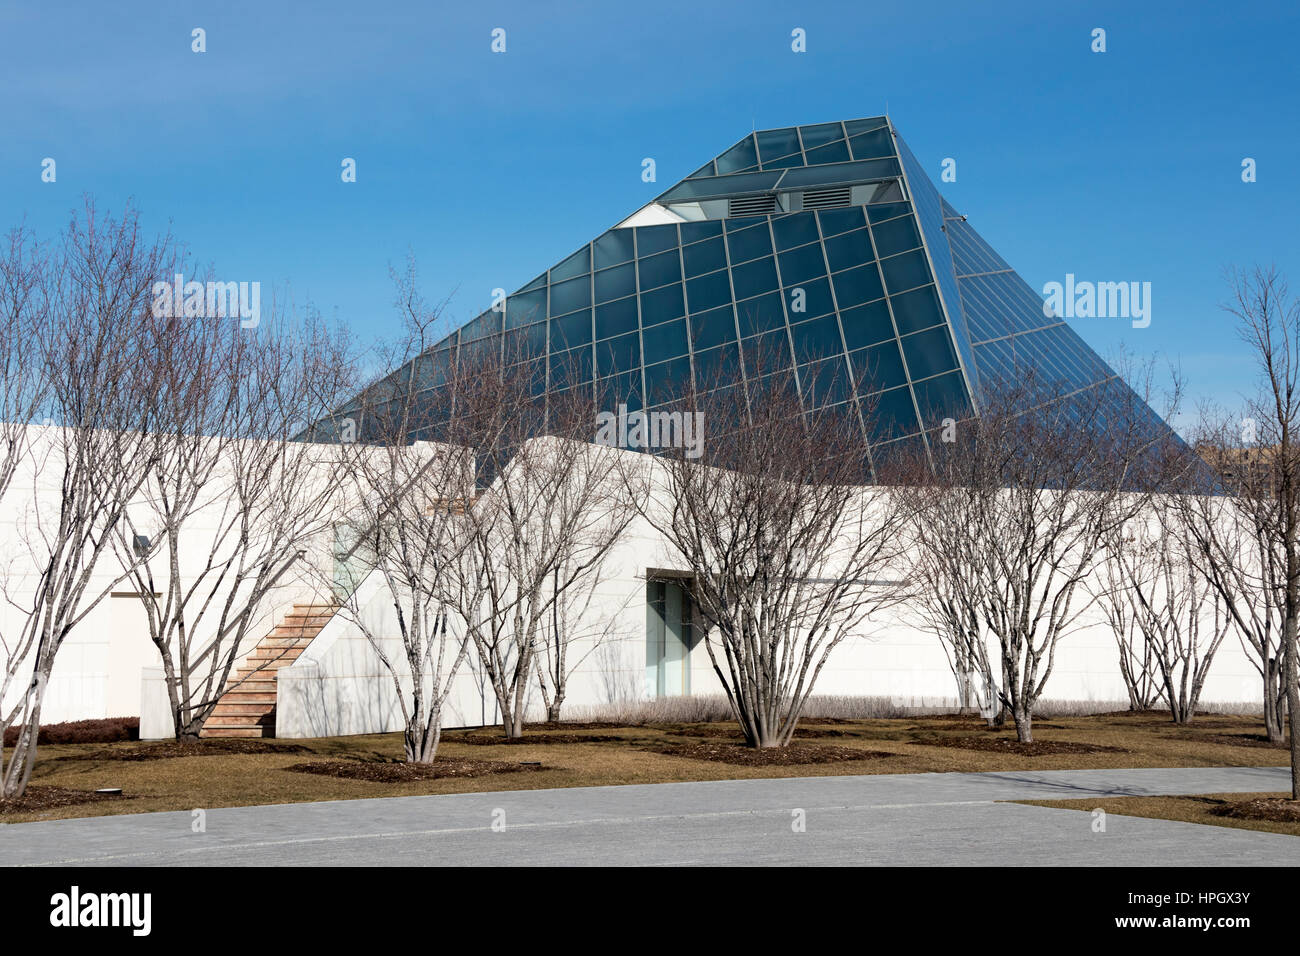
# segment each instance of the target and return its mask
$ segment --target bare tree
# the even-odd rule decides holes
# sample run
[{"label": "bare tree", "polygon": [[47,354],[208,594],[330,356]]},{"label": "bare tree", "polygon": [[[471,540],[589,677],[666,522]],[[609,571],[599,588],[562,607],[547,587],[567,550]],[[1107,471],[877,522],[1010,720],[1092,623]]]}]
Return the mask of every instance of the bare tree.
[{"label": "bare tree", "polygon": [[1188,724],[1193,717],[1214,658],[1232,623],[1217,593],[1195,560],[1196,543],[1181,520],[1184,514],[1173,495],[1153,499],[1150,509],[1136,515],[1108,536],[1106,569],[1109,586],[1099,596],[1113,621],[1127,621],[1147,660],[1142,661],[1147,669],[1138,674],[1128,661],[1136,690],[1144,690],[1155,677],[1163,695],[1175,723]]},{"label": "bare tree", "polygon": [[146,439],[154,446],[140,495],[114,529],[113,544],[136,586],[152,640],[160,654],[176,738],[196,739],[225,691],[277,664],[276,658],[259,661],[232,685],[231,670],[283,581],[296,570],[298,580],[310,579],[306,568],[295,568],[329,528],[330,504],[338,484],[340,457],[328,447],[297,440],[303,430],[329,413],[349,393],[352,365],[348,336],[325,327],[310,311],[301,317],[272,306],[272,314],[248,329],[233,319],[211,318],[200,321],[155,315],[147,325],[151,358],[158,370],[155,413]]},{"label": "bare tree", "polygon": [[[508,738],[522,734],[536,659],[552,614],[574,589],[591,585],[603,562],[625,530],[634,512],[625,503],[615,467],[616,450],[594,443],[598,407],[591,386],[581,386],[536,399],[531,395],[536,373],[529,365],[504,361],[501,367],[479,364],[478,381],[486,387],[453,422],[452,434],[476,447],[480,476],[490,476],[466,516],[467,546],[457,549],[456,569],[449,599],[466,625],[474,647],[477,669],[492,688]],[[562,704],[562,692],[550,700]],[[490,420],[501,427],[483,428]]]},{"label": "bare tree", "polygon": [[[979,396],[979,414],[952,430],[953,442],[931,442],[934,477],[901,493],[919,497],[917,507],[954,537],[923,537],[921,547],[935,553],[954,548],[973,557],[959,572],[978,576],[978,585],[952,583],[950,590],[964,589],[978,605],[978,616],[998,646],[999,701],[1012,715],[1020,741],[1032,742],[1032,713],[1052,673],[1058,643],[1073,630],[1092,599],[1082,585],[1099,561],[1105,536],[1121,524],[1159,487],[1168,456],[1162,431],[1139,396],[1116,379],[1082,391],[1044,378],[1027,368],[1012,380],[986,383]],[[929,559],[936,568],[957,567],[939,552]]]},{"label": "bare tree", "polygon": [[[1300,799],[1300,731],[1295,716],[1300,709],[1300,689],[1297,684],[1297,616],[1300,612],[1300,439],[1295,432],[1300,425],[1300,301],[1291,297],[1285,278],[1273,267],[1257,267],[1251,270],[1229,272],[1232,299],[1224,308],[1237,319],[1239,333],[1255,357],[1259,375],[1259,394],[1247,407],[1241,440],[1231,461],[1226,454],[1214,461],[1229,491],[1226,504],[1235,514],[1231,525],[1243,532],[1238,540],[1252,560],[1245,564],[1239,593],[1223,595],[1240,627],[1242,612],[1232,597],[1259,602],[1277,612],[1279,668],[1269,657],[1273,635],[1267,628],[1241,628],[1256,646],[1265,685],[1266,715],[1276,686],[1288,712],[1292,775],[1292,799]],[[1273,708],[1270,738],[1281,731],[1281,708]],[[1220,576],[1213,579],[1223,593]],[[1202,524],[1202,539],[1209,537]]]},{"label": "bare tree", "polygon": [[132,209],[118,219],[100,214],[89,200],[82,215],[72,220],[58,246],[42,266],[37,337],[29,342],[49,389],[36,414],[53,422],[32,439],[16,538],[31,564],[4,581],[5,595],[17,619],[16,631],[4,639],[11,673],[17,658],[25,674],[26,688],[6,712],[3,724],[18,723],[17,741],[3,769],[3,797],[23,794],[34,764],[41,709],[55,659],[68,636],[129,572],[100,567],[114,530],[143,481],[154,449],[148,438],[158,366],[150,361],[145,330],[152,300],[151,287],[156,276],[168,274],[177,254],[169,237],[146,241]]},{"label": "bare tree", "polygon": [[871,614],[904,598],[900,582],[883,579],[898,554],[906,517],[886,492],[872,486],[866,436],[874,434],[871,402],[843,402],[849,388],[833,363],[804,371],[804,394],[797,393],[787,355],[755,348],[746,358],[747,383],[737,383],[738,370],[724,367],[687,390],[678,415],[698,415],[696,429],[708,429],[701,447],[661,447],[656,455],[630,456],[626,465],[629,486],[641,517],[666,543],[669,561],[688,574],[709,658],[750,746],[787,746],[804,707],[832,650],[860,629]]}]

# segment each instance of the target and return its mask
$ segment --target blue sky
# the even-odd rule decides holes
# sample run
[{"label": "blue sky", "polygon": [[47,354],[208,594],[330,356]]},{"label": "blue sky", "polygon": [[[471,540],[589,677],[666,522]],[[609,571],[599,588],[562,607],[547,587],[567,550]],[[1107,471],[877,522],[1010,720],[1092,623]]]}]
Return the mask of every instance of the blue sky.
[{"label": "blue sky", "polygon": [[[513,290],[720,152],[749,130],[888,113],[936,181],[944,157],[957,159],[957,182],[940,185],[945,195],[1035,288],[1073,272],[1079,279],[1152,282],[1152,323],[1141,331],[1118,319],[1078,319],[1074,327],[1103,356],[1122,348],[1179,362],[1195,395],[1230,403],[1253,383],[1253,365],[1218,305],[1225,297],[1224,266],[1273,261],[1300,286],[1300,81],[1294,61],[1300,18],[1295,3],[744,3],[336,3],[294,5],[249,2],[0,4],[0,78],[4,89],[0,151],[0,222],[54,234],[87,192],[115,210],[132,197],[151,228],[171,228],[222,277],[284,288],[370,338],[394,330],[390,268],[413,251],[428,298],[452,297],[447,320],[458,323],[488,306],[493,286]],[[357,183],[340,182],[342,158],[357,159]],[[1241,182],[1242,158],[1257,160],[1258,182]],[[194,27],[206,29],[207,53],[190,52]],[[658,183],[641,182],[644,157],[656,159]],[[57,182],[40,182],[44,157],[57,160]],[[492,29],[506,29],[506,54],[490,51]],[[806,30],[807,53],[791,52],[791,30]],[[1091,52],[1091,31],[1107,32],[1107,53]]]}]

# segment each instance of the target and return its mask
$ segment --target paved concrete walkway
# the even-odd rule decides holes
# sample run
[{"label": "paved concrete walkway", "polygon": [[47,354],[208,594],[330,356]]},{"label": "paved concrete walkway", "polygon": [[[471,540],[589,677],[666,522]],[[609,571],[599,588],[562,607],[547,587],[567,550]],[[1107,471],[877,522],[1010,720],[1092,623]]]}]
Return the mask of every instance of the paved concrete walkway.
[{"label": "paved concrete walkway", "polygon": [[[0,826],[0,865],[370,865],[799,864],[1166,865],[1170,866],[1293,865],[1300,863],[1300,837],[1110,815],[1105,833],[1093,833],[1091,814],[997,802],[1006,800],[1284,790],[1290,782],[1285,768],[1190,768],[852,776],[726,781],[373,799],[209,810],[204,833],[194,833],[190,812],[156,813]],[[794,831],[795,809],[802,810],[806,830]]]}]

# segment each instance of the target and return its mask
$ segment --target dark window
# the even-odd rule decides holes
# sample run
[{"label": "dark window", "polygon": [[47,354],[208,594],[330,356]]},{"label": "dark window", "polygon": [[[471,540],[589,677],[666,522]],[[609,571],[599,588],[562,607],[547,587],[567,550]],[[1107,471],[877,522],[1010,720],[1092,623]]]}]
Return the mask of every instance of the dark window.
[{"label": "dark window", "polygon": [[831,312],[833,308],[829,284],[825,277],[793,286],[787,285],[784,291],[785,301],[790,320],[794,322]]},{"label": "dark window", "polygon": [[838,122],[799,127],[799,131],[805,150],[810,150],[815,147],[836,141],[844,138],[843,128]]},{"label": "dark window", "polygon": [[884,257],[917,248],[921,245],[921,239],[912,216],[898,218],[875,226],[871,229],[875,239],[878,255]]},{"label": "dark window", "polygon": [[923,249],[880,260],[886,285],[891,293],[904,291],[932,281],[927,261]]},{"label": "dark window", "polygon": [[690,310],[694,312],[705,311],[722,305],[731,301],[731,289],[727,273],[725,271],[689,280],[687,284],[687,294]]},{"label": "dark window", "polygon": [[506,299],[506,328],[516,328],[544,320],[547,314],[547,291],[543,289],[538,291],[514,294]]},{"label": "dark window", "polygon": [[615,229],[607,232],[594,241],[594,265],[599,269],[629,261],[634,258],[633,241],[633,231],[629,229]]},{"label": "dark window", "polygon": [[736,327],[732,306],[727,306],[691,316],[690,321],[692,346],[697,351],[710,348],[724,343],[734,341],[736,337]]},{"label": "dark window", "polygon": [[681,319],[642,330],[645,361],[647,365],[687,353],[686,322]]},{"label": "dark window", "polygon": [[872,442],[885,441],[919,431],[910,389],[905,386],[863,399],[860,403]]},{"label": "dark window", "polygon": [[589,309],[551,320],[551,350],[573,348],[592,342],[592,314]]},{"label": "dark window", "polygon": [[640,286],[642,290],[652,289],[672,283],[681,281],[681,265],[678,250],[674,250],[638,260],[638,266],[640,277]]},{"label": "dark window", "polygon": [[820,147],[806,150],[806,155],[808,165],[845,162],[851,159],[848,147],[842,140]]},{"label": "dark window", "polygon": [[591,271],[589,247],[585,247],[566,259],[552,269],[550,273],[550,280],[552,283],[586,274]]},{"label": "dark window", "polygon": [[747,337],[754,334],[785,327],[785,315],[779,294],[773,293],[736,303],[736,309],[742,336]]},{"label": "dark window", "polygon": [[597,375],[604,376],[629,371],[640,365],[640,338],[637,332],[633,332],[597,343],[596,347],[597,359]]},{"label": "dark window", "polygon": [[747,137],[716,159],[717,174],[725,174],[743,171],[757,166],[757,155],[752,135]]},{"label": "dark window", "polygon": [[550,358],[550,377],[552,390],[561,390],[571,386],[588,382],[592,380],[592,352],[589,347],[567,351],[552,351]]},{"label": "dark window", "polygon": [[646,368],[646,404],[651,407],[678,400],[689,392],[691,370],[689,357],[683,356],[676,359]]},{"label": "dark window", "polygon": [[935,285],[928,285],[890,298],[899,331],[902,335],[932,327],[943,321]]},{"label": "dark window", "polygon": [[943,418],[961,419],[969,414],[970,408],[964,381],[959,370],[914,384],[917,402],[921,410],[921,414],[927,428],[940,424]]},{"label": "dark window", "polygon": [[638,259],[678,246],[677,225],[671,224],[642,227],[636,229],[636,248]]},{"label": "dark window", "polygon": [[849,140],[854,160],[861,160],[893,156],[895,151],[892,139],[887,128],[881,128],[873,131],[851,136]]},{"label": "dark window", "polygon": [[870,264],[836,274],[833,278],[837,304],[842,308],[847,308],[884,297],[884,292],[875,262]]},{"label": "dark window", "polygon": [[890,340],[869,348],[851,353],[857,387],[860,394],[867,394],[905,384],[906,380],[901,354],[896,340]]},{"label": "dark window", "polygon": [[797,131],[793,127],[784,129],[763,131],[756,134],[759,154],[765,168],[771,162],[800,151],[800,145]]},{"label": "dark window", "polygon": [[635,268],[631,262],[623,265],[602,271],[596,272],[594,278],[596,303],[603,302],[631,295],[636,291],[636,283]]},{"label": "dark window", "polygon": [[784,327],[744,340],[742,345],[746,374],[752,377],[770,374],[778,370],[790,368],[792,364],[788,333]]},{"label": "dark window", "polygon": [[705,221],[681,223],[679,227],[683,244],[691,243],[708,238],[722,236],[722,222],[717,220],[707,220]]},{"label": "dark window", "polygon": [[943,325],[932,329],[903,337],[901,341],[910,377],[915,380],[955,369],[958,365],[947,326]]},{"label": "dark window", "polygon": [[723,239],[719,238],[683,247],[682,252],[687,276],[692,277],[702,275],[726,267],[726,252]]},{"label": "dark window", "polygon": [[843,310],[841,316],[844,335],[850,351],[895,337],[895,332],[886,302],[882,300],[855,308]]},{"label": "dark window", "polygon": [[591,280],[585,276],[557,284],[551,285],[550,312],[552,316],[563,315],[581,308],[585,308],[591,305]]},{"label": "dark window", "polygon": [[894,218],[898,216],[912,213],[911,205],[907,202],[891,202],[872,206],[867,209],[868,219],[873,224]]},{"label": "dark window", "polygon": [[791,330],[796,357],[801,364],[812,360],[825,358],[843,351],[837,318],[834,314],[791,326]]},{"label": "dark window", "polygon": [[825,245],[827,257],[831,271],[835,272],[873,261],[875,257],[868,231],[864,228],[826,240]]},{"label": "dark window", "polygon": [[732,271],[732,282],[737,300],[747,299],[760,294],[771,292],[777,290],[778,284],[774,260],[771,256],[734,267]]},{"label": "dark window", "polygon": [[697,387],[703,390],[726,386],[738,382],[740,378],[739,351],[735,344],[695,352],[695,372]]},{"label": "dark window", "polygon": [[825,261],[820,243],[814,244],[779,254],[781,281],[787,287],[799,284],[826,274]]},{"label": "dark window", "polygon": [[637,300],[634,296],[597,306],[595,311],[596,331],[597,338],[605,338],[638,329]]},{"label": "dark window", "polygon": [[727,242],[731,260],[733,265],[772,254],[772,244],[766,220],[762,225],[727,234]]},{"label": "dark window", "polygon": [[812,211],[773,219],[772,229],[778,251],[786,250],[812,242],[819,238],[815,215]]},{"label": "dark window", "polygon": [[677,284],[640,294],[642,321],[642,326],[648,326],[681,317],[685,314],[685,309],[681,284]]},{"label": "dark window", "polygon": [[857,206],[840,209],[821,210],[817,213],[823,236],[832,236],[865,226],[862,208]]}]

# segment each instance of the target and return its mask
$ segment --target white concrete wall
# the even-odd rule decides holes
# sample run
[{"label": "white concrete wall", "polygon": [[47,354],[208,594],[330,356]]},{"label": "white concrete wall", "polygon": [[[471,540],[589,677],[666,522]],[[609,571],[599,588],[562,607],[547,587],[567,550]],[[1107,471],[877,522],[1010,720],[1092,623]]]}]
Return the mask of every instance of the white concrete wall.
[{"label": "white concrete wall", "polygon": [[[106,598],[72,633],[58,656],[43,712],[43,722],[141,714],[153,737],[171,734],[159,678],[146,675],[161,663],[147,633],[138,598]],[[647,570],[680,568],[680,563],[643,523],[637,523],[610,556],[583,620],[598,637],[579,640],[569,653],[573,667],[566,707],[586,707],[645,697],[645,581]],[[281,736],[315,736],[395,730],[402,726],[394,688],[360,629],[339,614],[294,664],[281,670],[277,727]],[[892,608],[835,649],[814,691],[819,694],[892,697],[904,703],[954,698],[955,683],[939,643],[903,608]],[[1099,608],[1093,608],[1061,643],[1047,698],[1118,702],[1126,699],[1114,641]],[[1261,697],[1258,677],[1237,636],[1230,634],[1219,651],[1202,702],[1257,702]],[[293,602],[311,599],[316,583],[313,572],[330,566],[329,544],[323,541],[311,554],[311,568],[280,587],[254,624],[242,652],[247,653]],[[493,723],[498,719],[492,694],[481,692],[472,657],[459,678],[443,724],[449,727]],[[22,579],[23,544],[12,500],[0,512],[0,567],[11,584]],[[376,591],[366,599],[366,612],[387,641],[399,647],[390,600]],[[692,692],[702,694],[719,690],[704,647],[699,642],[691,652]],[[206,549],[201,523],[195,523],[187,546],[188,560],[198,561]],[[91,590],[104,587],[117,572],[107,557]],[[0,627],[11,630],[17,617],[11,608],[0,606]],[[534,687],[529,712],[536,717],[542,703]]]}]

